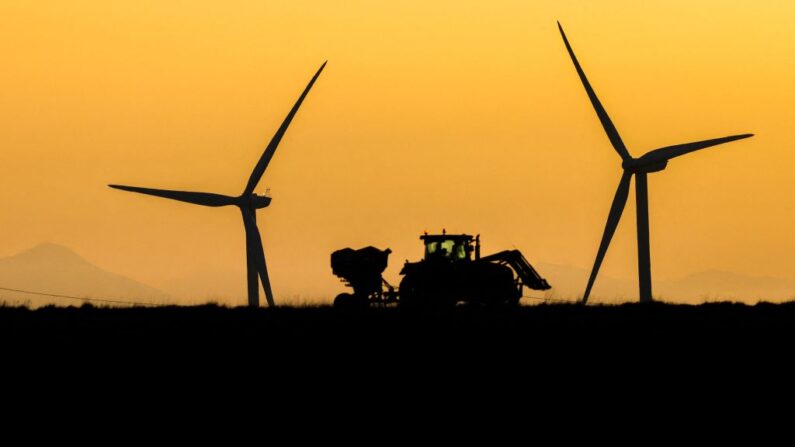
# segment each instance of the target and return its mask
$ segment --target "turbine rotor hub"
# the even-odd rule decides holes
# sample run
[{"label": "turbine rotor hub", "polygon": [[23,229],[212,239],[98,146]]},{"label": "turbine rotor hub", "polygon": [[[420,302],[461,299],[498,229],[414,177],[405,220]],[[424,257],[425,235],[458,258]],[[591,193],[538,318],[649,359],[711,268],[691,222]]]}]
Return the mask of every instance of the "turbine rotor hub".
[{"label": "turbine rotor hub", "polygon": [[659,162],[655,161],[651,162],[642,158],[631,158],[623,161],[622,166],[623,169],[634,173],[650,173],[664,170],[667,166],[667,160]]},{"label": "turbine rotor hub", "polygon": [[243,209],[255,210],[267,207],[271,201],[271,197],[264,195],[251,194],[249,195],[244,195],[237,197],[236,202],[237,206]]}]

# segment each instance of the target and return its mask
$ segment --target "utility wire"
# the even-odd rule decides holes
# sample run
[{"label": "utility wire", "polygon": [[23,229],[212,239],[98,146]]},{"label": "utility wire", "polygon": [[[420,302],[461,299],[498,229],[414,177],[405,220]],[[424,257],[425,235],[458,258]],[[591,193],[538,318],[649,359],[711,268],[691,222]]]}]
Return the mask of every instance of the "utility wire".
[{"label": "utility wire", "polygon": [[526,295],[521,297],[531,299],[538,300],[555,302],[568,303],[576,304],[580,302],[579,301],[560,299],[542,297],[538,297],[526,296]]},{"label": "utility wire", "polygon": [[102,299],[79,297],[67,295],[55,294],[16,289],[3,287],[0,287],[0,290],[23,293],[35,295],[68,299],[93,302],[97,302],[132,305],[147,306],[158,306],[160,304],[129,301],[115,300]]},{"label": "utility wire", "polygon": [[[41,296],[60,298],[84,301],[131,305],[148,306],[159,306],[162,304],[140,302],[132,301],[114,300],[80,297],[67,295],[39,292],[12,288],[0,287],[0,290],[22,293]],[[579,301],[541,297],[534,297],[525,295],[523,298],[545,301],[576,304]]]}]

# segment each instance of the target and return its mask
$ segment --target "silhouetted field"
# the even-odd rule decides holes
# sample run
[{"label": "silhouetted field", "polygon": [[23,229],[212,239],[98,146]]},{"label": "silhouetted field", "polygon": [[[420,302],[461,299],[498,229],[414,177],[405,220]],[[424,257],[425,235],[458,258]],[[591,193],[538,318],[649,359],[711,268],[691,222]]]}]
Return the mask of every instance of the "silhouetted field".
[{"label": "silhouetted field", "polygon": [[658,304],[648,305],[631,304],[616,306],[544,305],[499,311],[460,307],[449,313],[427,314],[409,314],[393,308],[343,312],[327,307],[257,309],[209,306],[141,308],[53,307],[34,310],[12,307],[0,307],[0,337],[10,352],[42,352],[101,353],[108,356],[127,355],[198,355],[215,357],[245,353],[256,359],[297,356],[309,353],[321,356],[367,356],[371,358],[392,358],[467,354],[473,356],[498,355],[514,352],[523,356],[540,355],[551,357],[573,354],[588,356],[630,353],[640,358],[674,353],[666,351],[679,349],[682,355],[753,351],[781,345],[795,339],[795,303],[746,305],[722,303],[693,306]]},{"label": "silhouetted field", "polygon": [[68,389],[72,400],[86,393],[125,393],[128,399],[136,400],[134,389],[146,389],[147,399],[179,393],[190,399],[243,399],[255,392],[258,401],[270,402],[277,394],[305,412],[300,396],[316,400],[323,396],[332,407],[358,393],[389,408],[389,402],[410,399],[411,406],[435,396],[470,407],[474,400],[517,399],[516,405],[529,405],[543,395],[566,411],[566,399],[609,401],[619,394],[664,400],[690,398],[690,390],[719,399],[732,399],[741,389],[753,396],[766,386],[772,392],[791,382],[791,354],[795,331],[795,303],[746,305],[724,303],[686,306],[656,304],[610,306],[542,305],[507,311],[491,311],[462,307],[445,314],[407,314],[397,309],[372,309],[360,312],[341,312],[328,307],[258,309],[207,306],[146,308],[0,308],[3,373],[13,376],[3,382],[8,386],[35,378],[34,388],[45,384],[48,391]]}]

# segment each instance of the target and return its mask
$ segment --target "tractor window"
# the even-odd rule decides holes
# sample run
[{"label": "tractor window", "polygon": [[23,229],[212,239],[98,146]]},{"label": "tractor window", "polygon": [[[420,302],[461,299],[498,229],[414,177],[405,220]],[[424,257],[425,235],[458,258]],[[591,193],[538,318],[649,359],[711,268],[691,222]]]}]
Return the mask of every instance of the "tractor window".
[{"label": "tractor window", "polygon": [[441,241],[431,241],[426,243],[426,258],[435,257],[446,257],[443,249]]},{"label": "tractor window", "polygon": [[466,252],[464,243],[460,242],[454,246],[452,253],[452,258],[456,260],[463,260],[467,258],[467,254]]},{"label": "tractor window", "polygon": [[426,258],[442,258],[454,260],[463,260],[467,258],[467,255],[465,245],[462,241],[457,241],[450,239],[452,240],[430,241],[426,243]]},{"label": "tractor window", "polygon": [[439,243],[439,254],[449,259],[453,257],[452,255],[455,243],[451,240],[445,240]]}]

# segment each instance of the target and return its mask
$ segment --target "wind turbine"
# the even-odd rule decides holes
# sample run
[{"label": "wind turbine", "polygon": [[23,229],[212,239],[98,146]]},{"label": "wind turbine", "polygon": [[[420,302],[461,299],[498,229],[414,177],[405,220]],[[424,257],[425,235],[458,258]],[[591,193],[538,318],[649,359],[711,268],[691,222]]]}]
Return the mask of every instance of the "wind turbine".
[{"label": "wind turbine", "polygon": [[326,65],[325,61],[312,78],[272,138],[252,172],[241,195],[235,197],[211,193],[179,191],[145,188],[112,184],[107,186],[117,189],[151,195],[199,205],[213,207],[218,207],[234,205],[238,207],[241,213],[245,230],[246,239],[248,301],[250,307],[259,307],[259,293],[258,276],[262,283],[266,299],[270,308],[275,305],[269,279],[260,235],[256,222],[256,210],[267,207],[271,201],[271,196],[254,194],[254,190],[262,177],[282,138],[293,118],[306,96]]},{"label": "wind turbine", "polygon": [[636,196],[639,286],[639,302],[652,302],[652,294],[649,237],[647,174],[664,170],[669,160],[682,155],[713,146],[753,136],[753,134],[736,135],[713,139],[664,147],[650,151],[638,158],[632,157],[621,139],[615,127],[591,86],[572,49],[559,21],[558,27],[568,52],[583,85],[601,123],[613,147],[622,159],[623,173],[613,200],[601,241],[582,301],[586,303],[606,252],[620,219],[628,198],[630,181],[634,174]]}]

